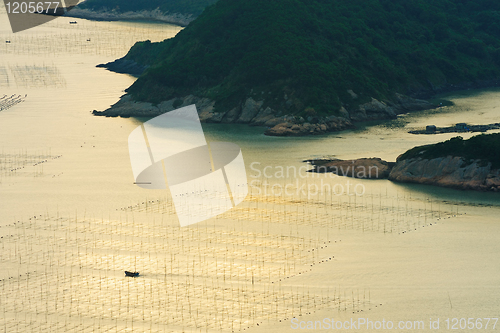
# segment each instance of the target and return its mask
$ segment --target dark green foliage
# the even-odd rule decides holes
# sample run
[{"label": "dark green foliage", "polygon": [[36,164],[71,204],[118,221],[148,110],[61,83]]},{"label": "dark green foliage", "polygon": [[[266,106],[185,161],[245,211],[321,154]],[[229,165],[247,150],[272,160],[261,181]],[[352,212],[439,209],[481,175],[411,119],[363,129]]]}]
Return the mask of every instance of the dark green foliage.
[{"label": "dark green foliage", "polygon": [[[129,88],[128,92],[140,100],[155,102],[191,94],[213,98],[217,102],[216,107],[234,107],[250,94],[257,99],[265,99],[267,104],[288,113],[303,113],[306,108],[314,108],[319,115],[333,114],[343,105],[350,107],[373,98],[390,100],[396,92],[407,94],[418,91],[430,91],[432,87],[500,77],[500,1],[488,0],[221,0],[209,7],[192,23],[171,40],[149,46],[142,44],[134,47],[128,57],[153,66]],[[351,88],[359,97],[356,101],[346,92]],[[294,102],[285,104],[285,94]]]},{"label": "dark green foliage", "polygon": [[131,1],[125,0],[87,0],[79,5],[80,8],[96,10],[101,10],[105,9],[112,10],[116,10],[120,12],[148,10],[154,10],[158,8],[163,12],[178,13],[188,15],[198,16],[206,7],[217,1],[218,0],[135,0]]},{"label": "dark green foliage", "polygon": [[173,107],[176,108],[180,107],[182,105],[183,101],[184,100],[178,99],[176,99],[173,103]]},{"label": "dark green foliage", "polygon": [[436,144],[416,147],[405,152],[398,160],[404,160],[414,158],[430,159],[449,156],[462,157],[467,161],[479,159],[483,161],[483,164],[488,162],[492,163],[493,168],[500,168],[500,133],[486,135],[486,134],[479,135],[466,140],[461,137],[456,137],[444,142]]},{"label": "dark green foliage", "polygon": [[164,44],[156,43],[152,43],[148,39],[147,41],[139,42],[135,43],[133,47],[130,49],[125,58],[128,59],[133,60],[143,65],[151,65],[159,60],[158,55],[159,48],[157,47]]}]

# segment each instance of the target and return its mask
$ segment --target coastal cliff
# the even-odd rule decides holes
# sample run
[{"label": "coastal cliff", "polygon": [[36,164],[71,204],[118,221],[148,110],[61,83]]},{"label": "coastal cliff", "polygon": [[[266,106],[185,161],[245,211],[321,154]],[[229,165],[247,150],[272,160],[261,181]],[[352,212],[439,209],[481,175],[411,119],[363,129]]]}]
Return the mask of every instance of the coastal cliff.
[{"label": "coastal cliff", "polygon": [[468,161],[460,157],[447,156],[433,159],[427,159],[415,158],[406,160],[398,161],[390,173],[388,179],[396,182],[426,184],[468,190],[489,191],[500,192],[500,169],[492,167],[492,163],[485,163],[481,160]]},{"label": "coastal cliff", "polygon": [[500,168],[492,168],[492,163],[481,160],[467,161],[461,157],[447,156],[431,159],[414,158],[395,162],[387,162],[378,158],[364,158],[352,160],[328,159],[306,160],[314,167],[309,172],[322,173],[333,173],[341,176],[364,179],[388,179],[395,182],[406,183],[413,183],[446,187],[464,190],[489,191],[500,192]]},{"label": "coastal cliff", "polygon": [[[265,100],[256,100],[252,97],[248,97],[243,103],[227,111],[216,111],[214,100],[189,95],[182,98],[175,98],[155,104],[148,102],[136,102],[131,95],[126,94],[116,103],[106,110],[102,111],[93,110],[93,114],[98,116],[117,117],[154,117],[177,108],[192,104],[196,104],[201,121],[208,123],[235,123],[267,127],[265,134],[271,136],[295,136],[314,135],[354,128],[354,122],[361,121],[391,119],[395,118],[398,114],[438,107],[426,101],[411,98],[399,94],[395,94],[395,102],[381,102],[373,98],[371,102],[362,104],[355,108],[350,110],[342,108],[339,115],[324,116],[312,115],[297,116],[292,114],[288,114],[265,105]],[[139,72],[144,69],[135,62],[123,59],[106,65],[108,69],[114,68],[118,73],[126,70]]]}]

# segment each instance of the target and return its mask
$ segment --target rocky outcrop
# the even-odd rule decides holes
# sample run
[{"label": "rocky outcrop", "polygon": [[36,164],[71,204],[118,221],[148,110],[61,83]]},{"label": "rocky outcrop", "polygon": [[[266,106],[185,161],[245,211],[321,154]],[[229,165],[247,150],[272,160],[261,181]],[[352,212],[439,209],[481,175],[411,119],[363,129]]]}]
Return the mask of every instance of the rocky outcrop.
[{"label": "rocky outcrop", "polygon": [[436,86],[431,84],[431,89],[423,87],[418,90],[414,90],[409,92],[409,96],[416,98],[422,98],[426,99],[436,95],[436,94],[440,94],[458,91],[476,89],[482,89],[487,88],[496,87],[500,86],[500,78],[488,80],[477,80],[451,84],[451,83],[446,82],[441,85]]},{"label": "rocky outcrop", "polygon": [[351,119],[354,121],[362,121],[382,119],[390,119],[395,118],[397,114],[393,108],[385,103],[372,98],[372,101],[361,105],[355,110],[351,114]]},{"label": "rocky outcrop", "polygon": [[295,117],[284,117],[282,122],[266,130],[265,134],[271,136],[294,136],[315,135],[330,132],[334,132],[352,128],[354,127],[350,120],[342,117],[331,116],[321,119],[317,119],[315,123],[306,122],[302,117],[297,118]]},{"label": "rocky outcrop", "polygon": [[120,100],[105,111],[100,111],[94,110],[93,114],[98,116],[115,117],[155,117],[166,112],[171,111],[175,109],[194,104],[196,105],[201,118],[203,118],[205,122],[209,122],[210,118],[214,117],[213,109],[215,103],[207,98],[200,98],[190,95],[182,99],[172,99],[156,105],[146,102],[135,102],[130,95],[123,95]]},{"label": "rocky outcrop", "polygon": [[263,101],[256,101],[251,97],[247,99],[242,108],[241,114],[236,122],[239,123],[243,123],[247,124],[251,122],[256,116],[259,112],[263,104]]},{"label": "rocky outcrop", "polygon": [[225,114],[223,117],[221,122],[224,123],[234,123],[239,117],[241,113],[241,106],[237,106],[225,113]]},{"label": "rocky outcrop", "polygon": [[128,74],[139,77],[149,66],[143,66],[132,60],[128,60],[123,58],[121,58],[111,62],[97,65],[96,67],[105,68],[109,70],[117,73]]},{"label": "rocky outcrop", "polygon": [[382,102],[372,98],[371,102],[362,104],[356,109],[351,112],[350,115],[351,120],[356,121],[382,120],[385,119],[394,119],[399,114],[437,108],[438,106],[424,100],[416,99],[399,94],[395,94],[394,102]]},{"label": "rocky outcrop", "polygon": [[323,173],[332,173],[342,176],[366,179],[388,179],[395,182],[424,184],[466,190],[487,191],[500,192],[500,169],[494,169],[490,163],[479,160],[467,161],[460,157],[447,156],[433,159],[412,158],[395,162],[387,162],[378,158],[363,158],[354,160],[324,159],[305,160],[314,167],[308,172]]},{"label": "rocky outcrop", "polygon": [[[377,119],[386,119],[393,118],[399,113],[422,108],[431,108],[435,106],[425,101],[421,101],[398,95],[395,103],[389,104],[374,99],[369,103],[362,104],[355,110],[350,112],[342,106],[338,112],[338,115],[325,117],[315,116],[310,116],[305,119],[299,116],[287,115],[266,105],[265,100],[257,100],[252,97],[247,98],[243,103],[225,111],[216,110],[214,102],[206,98],[201,98],[191,95],[166,101],[156,105],[145,102],[135,102],[130,95],[124,95],[118,102],[105,111],[93,111],[93,115],[113,117],[119,116],[124,117],[138,116],[143,117],[153,117],[180,107],[196,103],[199,113],[200,121],[210,123],[236,123],[267,127],[265,134],[271,136],[298,136],[322,134],[354,128],[353,122]],[[114,62],[104,65],[108,69],[116,71],[126,68],[135,68],[140,65],[129,62],[129,60],[120,59]],[[110,68],[110,66],[118,68],[118,70]]]},{"label": "rocky outcrop", "polygon": [[310,163],[314,168],[308,172],[323,173],[333,173],[342,176],[364,179],[387,179],[394,164],[383,160],[379,158],[362,158],[360,159],[352,160],[330,159],[321,159],[309,160],[303,161]]},{"label": "rocky outcrop", "polygon": [[123,20],[152,20],[184,26],[186,26],[196,18],[191,15],[187,15],[176,13],[165,13],[157,9],[153,10],[149,10],[122,12],[114,10],[95,11],[76,7],[66,14],[65,16],[87,19],[94,20],[112,21]]},{"label": "rocky outcrop", "polygon": [[471,161],[466,161],[460,157],[447,156],[429,160],[418,158],[397,161],[389,176],[390,180],[398,182],[426,184],[469,190],[491,191],[500,192],[500,169],[492,169],[491,163],[486,163],[479,160]]},{"label": "rocky outcrop", "polygon": [[250,125],[255,126],[261,126],[272,127],[283,121],[283,118],[280,118],[276,116],[276,111],[275,111],[269,107],[264,108],[266,109],[261,108],[258,114],[251,120]]},{"label": "rocky outcrop", "polygon": [[401,114],[410,112],[419,111],[438,108],[439,106],[431,103],[425,100],[412,98],[401,94],[395,93],[395,102],[390,105],[395,111],[396,114]]}]

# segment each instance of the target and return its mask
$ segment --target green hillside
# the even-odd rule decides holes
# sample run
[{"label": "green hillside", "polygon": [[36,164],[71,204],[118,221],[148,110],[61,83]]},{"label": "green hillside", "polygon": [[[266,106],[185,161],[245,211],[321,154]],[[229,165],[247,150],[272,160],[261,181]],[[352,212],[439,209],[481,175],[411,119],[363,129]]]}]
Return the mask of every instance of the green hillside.
[{"label": "green hillside", "polygon": [[87,0],[79,5],[80,8],[85,9],[90,9],[96,11],[106,9],[112,10],[114,9],[120,12],[150,10],[158,8],[163,12],[176,13],[198,16],[204,9],[206,7],[216,2],[218,0],[167,0],[169,1],[161,0],[136,0],[132,1],[120,0]]},{"label": "green hillside", "polygon": [[337,114],[342,105],[348,109],[371,99],[392,100],[395,92],[409,95],[447,85],[500,78],[500,0],[328,0],[221,0],[209,7],[194,21],[174,38],[160,43],[141,42],[135,45],[126,58],[151,66],[127,91],[136,99],[155,103],[191,94],[216,100],[216,110],[226,111],[251,96],[276,110],[286,109],[288,114]]},{"label": "green hillside", "polygon": [[493,168],[500,168],[500,133],[494,134],[484,134],[473,137],[464,141],[462,137],[456,137],[441,143],[416,147],[409,150],[399,157],[398,160],[404,160],[414,158],[431,159],[448,156],[461,157],[467,160],[474,160],[479,159],[486,163],[491,161]]}]

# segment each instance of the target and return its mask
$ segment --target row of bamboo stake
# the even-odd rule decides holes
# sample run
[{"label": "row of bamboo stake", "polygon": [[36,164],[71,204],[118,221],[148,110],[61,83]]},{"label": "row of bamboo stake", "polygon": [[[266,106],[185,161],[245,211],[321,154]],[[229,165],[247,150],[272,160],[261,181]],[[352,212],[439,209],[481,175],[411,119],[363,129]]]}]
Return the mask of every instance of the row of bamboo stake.
[{"label": "row of bamboo stake", "polygon": [[[319,286],[306,285],[301,278],[317,266],[333,262],[340,230],[351,229],[367,232],[402,232],[433,224],[456,213],[452,206],[405,197],[395,199],[381,194],[355,198],[325,195],[321,198],[296,197],[267,197],[251,192],[244,203],[229,212],[187,228],[177,227],[174,204],[164,199],[146,200],[117,210],[118,218],[87,216],[62,216],[48,213],[35,215],[0,228],[0,261],[5,272],[0,280],[0,325],[8,332],[86,332],[124,332],[138,330],[153,332],[233,332],[310,314],[323,309],[354,312],[372,304],[369,290],[355,291],[329,285]],[[139,278],[125,278],[123,270],[140,271]]]}]

